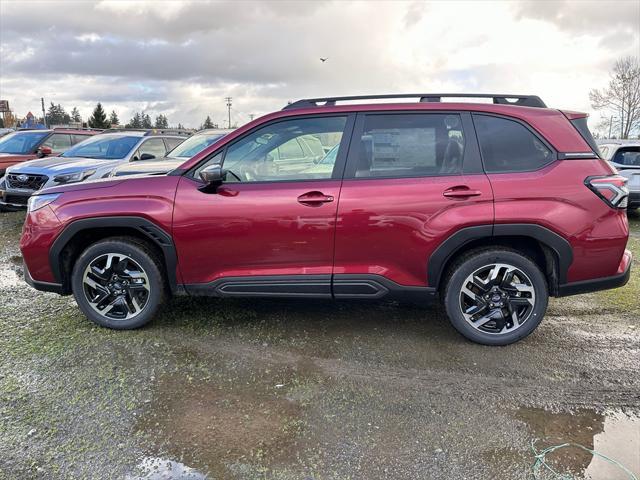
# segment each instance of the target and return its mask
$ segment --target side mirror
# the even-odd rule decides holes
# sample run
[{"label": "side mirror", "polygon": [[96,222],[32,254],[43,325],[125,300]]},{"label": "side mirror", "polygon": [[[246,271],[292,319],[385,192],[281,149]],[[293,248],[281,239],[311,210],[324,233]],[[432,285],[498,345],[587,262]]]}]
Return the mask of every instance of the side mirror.
[{"label": "side mirror", "polygon": [[42,146],[38,148],[36,153],[37,153],[38,158],[41,158],[52,154],[53,152],[51,148],[47,146]]},{"label": "side mirror", "polygon": [[200,171],[199,175],[202,180],[209,186],[215,186],[219,185],[223,182],[226,177],[226,171],[218,164],[214,164],[206,167]]},{"label": "side mirror", "polygon": [[140,157],[140,160],[148,160],[156,158],[155,155],[147,153],[142,153]]}]

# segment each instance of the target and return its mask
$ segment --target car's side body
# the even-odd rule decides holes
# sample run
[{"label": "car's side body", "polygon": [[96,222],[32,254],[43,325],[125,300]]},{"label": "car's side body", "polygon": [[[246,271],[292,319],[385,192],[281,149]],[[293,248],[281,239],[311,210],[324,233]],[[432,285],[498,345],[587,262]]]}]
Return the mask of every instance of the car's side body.
[{"label": "car's side body", "polygon": [[[551,294],[559,296],[621,285],[628,279],[630,256],[625,250],[628,232],[624,210],[612,209],[585,186],[585,171],[594,176],[610,176],[614,170],[602,161],[566,118],[575,114],[548,109],[500,105],[457,103],[422,103],[331,106],[280,111],[251,122],[200,153],[167,176],[142,177],[47,189],[46,194],[64,192],[54,203],[28,215],[21,244],[31,281],[41,288],[69,294],[69,266],[84,246],[109,232],[138,236],[152,242],[163,253],[173,292],[227,296],[258,295],[349,297],[377,297],[390,293],[414,293],[432,295],[440,291],[443,277],[453,259],[469,249],[485,245],[502,245],[523,249],[544,268]],[[215,194],[202,192],[202,182],[186,173],[259,127],[288,119],[333,115],[346,117],[346,125],[336,163],[343,166],[333,178],[305,181],[232,183],[222,185]],[[466,144],[463,171],[457,174],[398,178],[358,178],[352,175],[359,146],[351,140],[361,133],[366,116],[408,114],[449,113],[462,117]],[[511,173],[485,173],[474,124],[482,114],[518,122],[538,136],[551,153],[548,164],[536,170]],[[309,192],[321,192],[333,200],[312,208],[295,200]],[[460,190],[473,192],[471,196],[459,195]]]}]

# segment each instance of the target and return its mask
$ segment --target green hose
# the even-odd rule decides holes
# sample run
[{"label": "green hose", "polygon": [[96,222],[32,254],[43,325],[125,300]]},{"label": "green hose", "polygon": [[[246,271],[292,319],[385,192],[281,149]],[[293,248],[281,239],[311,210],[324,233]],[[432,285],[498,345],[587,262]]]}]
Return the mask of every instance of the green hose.
[{"label": "green hose", "polygon": [[538,452],[535,447],[535,440],[530,444],[535,457],[535,461],[532,466],[533,474],[535,480],[541,479],[541,469],[543,468],[550,472],[555,480],[576,480],[573,475],[560,473],[553,469],[545,460],[546,455],[560,449],[568,447],[573,447],[581,449],[588,452],[594,456],[601,458],[610,463],[616,466],[627,474],[630,480],[639,480],[638,477],[617,461],[608,457],[605,455],[576,443],[566,443],[548,447]]}]

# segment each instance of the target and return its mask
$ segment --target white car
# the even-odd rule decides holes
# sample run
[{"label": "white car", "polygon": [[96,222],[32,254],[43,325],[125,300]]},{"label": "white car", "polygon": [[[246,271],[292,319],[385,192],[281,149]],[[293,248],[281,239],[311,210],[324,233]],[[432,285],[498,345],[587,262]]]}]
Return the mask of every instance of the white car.
[{"label": "white car", "polygon": [[628,206],[628,210],[640,208],[640,141],[613,141],[609,140],[599,145],[600,151],[603,157],[607,160],[618,170],[620,174],[628,179],[628,187],[630,192]]}]

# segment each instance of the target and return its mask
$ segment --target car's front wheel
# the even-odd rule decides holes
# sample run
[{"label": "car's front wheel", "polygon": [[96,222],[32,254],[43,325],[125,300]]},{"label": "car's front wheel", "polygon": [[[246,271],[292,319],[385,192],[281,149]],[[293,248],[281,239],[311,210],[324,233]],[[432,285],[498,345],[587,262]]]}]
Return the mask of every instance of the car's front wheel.
[{"label": "car's front wheel", "polygon": [[134,238],[123,237],[107,239],[89,246],[76,261],[73,269],[71,281],[73,293],[79,307],[88,318],[101,326],[117,329],[132,329],[140,327],[149,322],[154,316],[163,300],[165,289],[161,263],[154,252],[144,243]]},{"label": "car's front wheel", "polygon": [[519,340],[530,334],[540,323],[546,311],[548,300],[548,290],[546,280],[540,268],[529,258],[514,250],[498,248],[472,251],[460,258],[451,268],[446,282],[444,302],[447,313],[452,324],[462,335],[475,342],[487,345],[506,345]]}]

